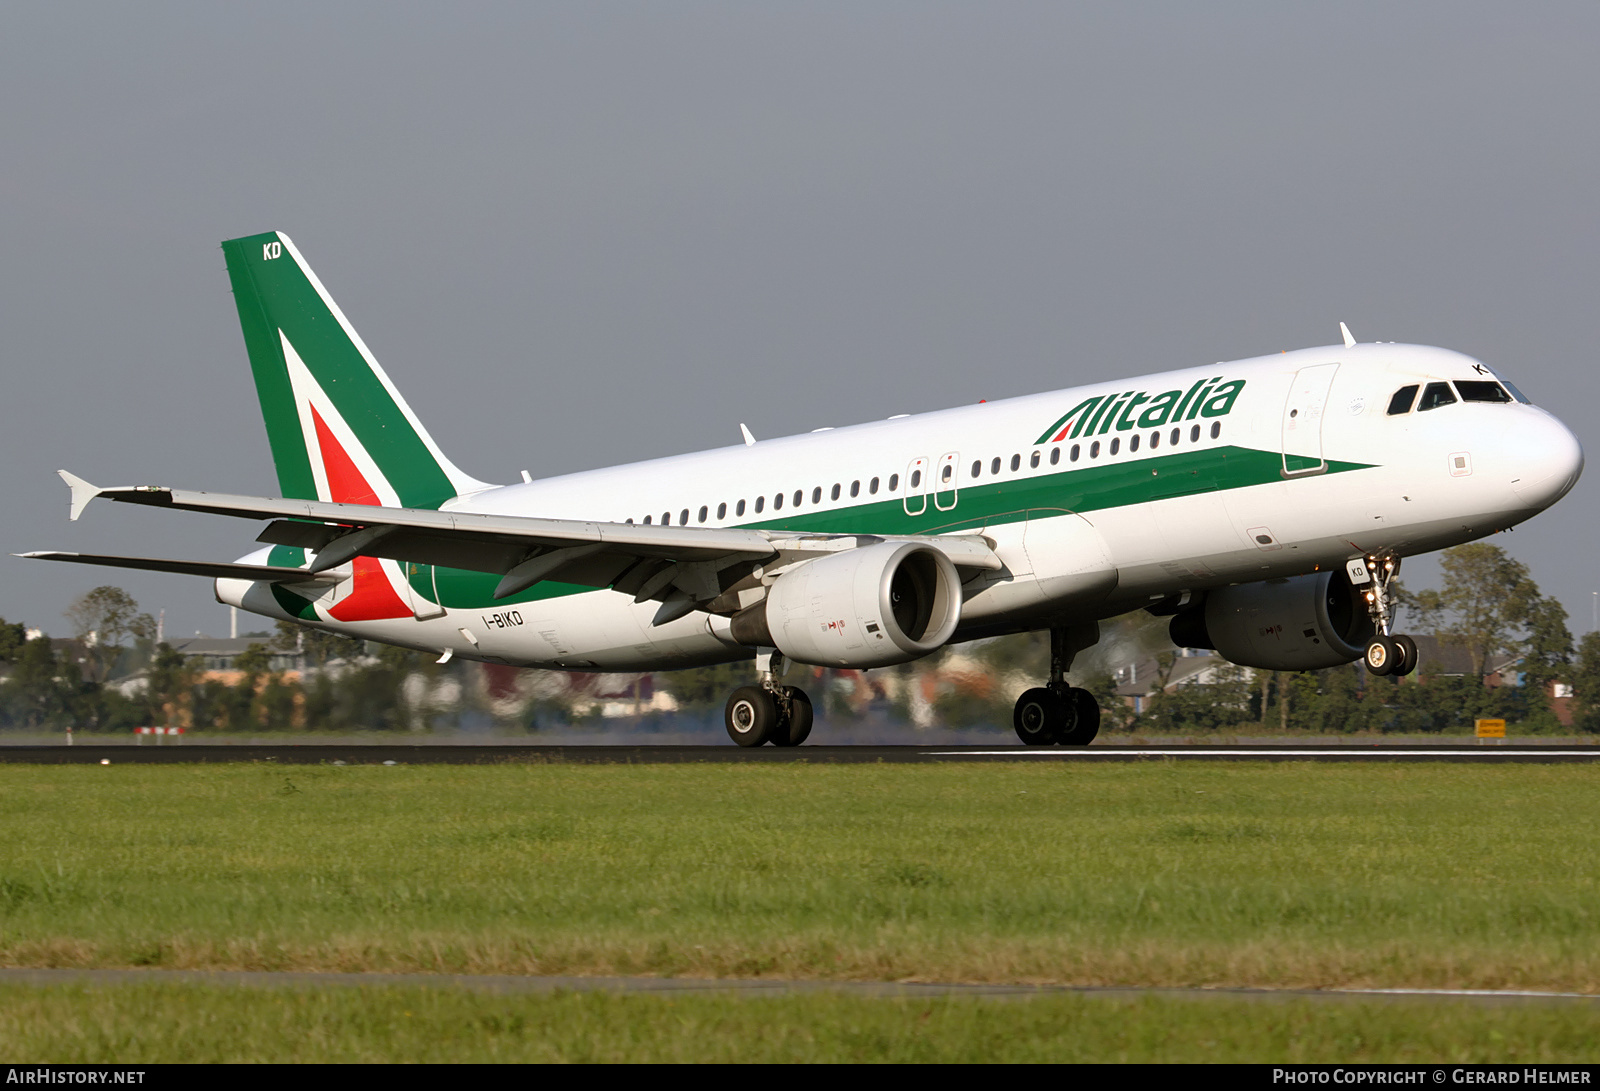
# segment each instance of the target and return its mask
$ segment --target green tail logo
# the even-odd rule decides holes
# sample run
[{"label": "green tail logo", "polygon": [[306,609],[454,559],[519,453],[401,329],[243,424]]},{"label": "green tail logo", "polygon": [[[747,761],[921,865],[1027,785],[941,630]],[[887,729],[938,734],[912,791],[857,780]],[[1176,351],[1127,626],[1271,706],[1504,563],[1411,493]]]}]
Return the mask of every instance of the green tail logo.
[{"label": "green tail logo", "polygon": [[461,471],[444,456],[287,235],[275,232],[226,241],[222,246],[282,493],[285,497],[434,509],[454,497],[486,486]]}]

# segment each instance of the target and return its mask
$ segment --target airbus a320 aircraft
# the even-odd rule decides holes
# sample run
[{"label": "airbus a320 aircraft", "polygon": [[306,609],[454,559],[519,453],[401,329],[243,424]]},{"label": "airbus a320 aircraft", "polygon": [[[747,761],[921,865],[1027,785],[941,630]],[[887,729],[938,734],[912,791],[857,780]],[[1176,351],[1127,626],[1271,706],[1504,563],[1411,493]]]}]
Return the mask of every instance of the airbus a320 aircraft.
[{"label": "airbus a320 aircraft", "polygon": [[782,680],[786,661],[861,670],[912,661],[952,642],[1046,628],[1052,633],[1050,676],[1016,702],[1014,728],[1026,744],[1087,745],[1099,729],[1095,699],[1064,681],[1075,653],[1098,641],[1098,621],[1138,609],[1169,616],[1173,640],[1254,668],[1300,671],[1363,659],[1372,673],[1408,673],[1417,663],[1414,642],[1391,632],[1392,581],[1402,558],[1473,540],[1525,521],[1570,491],[1584,462],[1573,434],[1483,363],[1443,348],[1345,343],[780,438],[659,460],[498,486],[467,476],[444,455],[286,235],[271,233],[224,242],[223,249],[283,497],[262,498],[147,486],[100,488],[65,472],[74,520],[93,497],[264,522],[257,550],[233,564],[50,552],[25,556],[209,576],[220,601],[271,618],[457,658],[567,670],[642,670],[753,660],[757,679],[729,697],[725,726],[739,745],[799,745],[812,728],[811,701]]}]

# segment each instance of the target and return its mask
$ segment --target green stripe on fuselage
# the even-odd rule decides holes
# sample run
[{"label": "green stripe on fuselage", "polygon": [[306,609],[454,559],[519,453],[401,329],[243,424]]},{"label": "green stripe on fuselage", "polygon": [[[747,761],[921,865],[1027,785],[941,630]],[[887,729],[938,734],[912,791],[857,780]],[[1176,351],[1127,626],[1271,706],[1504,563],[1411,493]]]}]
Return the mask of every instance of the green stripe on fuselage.
[{"label": "green stripe on fuselage", "polygon": [[[1284,480],[1282,453],[1229,446],[1127,460],[1085,464],[1043,474],[990,477],[961,486],[950,511],[938,510],[934,494],[925,494],[926,508],[920,515],[907,515],[904,494],[847,507],[824,510],[792,509],[792,513],[740,525],[748,528],[830,534],[917,535],[970,531],[1024,521],[1031,510],[1048,509],[1085,513],[1204,493],[1231,490]],[[562,597],[596,589],[547,581],[499,601],[491,596],[501,577],[496,574],[441,568],[436,573],[439,602],[451,608],[485,608]],[[425,566],[413,566],[412,587],[433,599],[435,574]],[[1326,474],[1373,468],[1369,464],[1328,460]]]}]

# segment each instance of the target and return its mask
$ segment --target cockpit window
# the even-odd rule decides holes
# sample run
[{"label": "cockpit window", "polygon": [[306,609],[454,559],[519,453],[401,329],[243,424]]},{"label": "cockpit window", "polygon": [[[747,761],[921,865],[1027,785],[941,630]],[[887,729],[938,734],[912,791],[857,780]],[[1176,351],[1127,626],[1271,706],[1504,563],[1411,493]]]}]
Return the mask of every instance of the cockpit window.
[{"label": "cockpit window", "polygon": [[1408,413],[1411,409],[1419,389],[1419,384],[1412,384],[1403,387],[1396,391],[1392,397],[1387,410],[1387,415],[1399,415]]},{"label": "cockpit window", "polygon": [[1475,380],[1458,380],[1454,384],[1463,402],[1510,403],[1511,397],[1499,383],[1491,381]]},{"label": "cockpit window", "polygon": [[1521,404],[1532,405],[1531,401],[1515,386],[1511,383],[1507,381],[1501,380],[1502,384],[1510,393],[1515,400]]},{"label": "cockpit window", "polygon": [[1423,392],[1418,411],[1427,411],[1441,406],[1455,403],[1457,399],[1447,382],[1435,382],[1427,385]]}]

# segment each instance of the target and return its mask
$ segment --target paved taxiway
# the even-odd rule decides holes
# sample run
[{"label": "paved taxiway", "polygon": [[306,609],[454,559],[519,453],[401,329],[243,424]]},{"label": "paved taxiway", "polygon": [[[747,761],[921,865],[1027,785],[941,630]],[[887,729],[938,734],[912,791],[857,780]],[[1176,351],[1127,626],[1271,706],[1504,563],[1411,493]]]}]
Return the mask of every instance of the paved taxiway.
[{"label": "paved taxiway", "polygon": [[1474,744],[1210,745],[1112,745],[1071,748],[977,745],[959,746],[863,745],[741,748],[733,745],[338,744],[328,743],[237,745],[184,742],[161,745],[0,745],[0,762],[34,764],[277,762],[283,764],[488,764],[507,762],[595,764],[758,763],[764,762],[859,763],[1008,762],[1093,763],[1162,760],[1215,762],[1230,761],[1529,763],[1583,763],[1600,761],[1600,746]]},{"label": "paved taxiway", "polygon": [[793,981],[769,979],[704,979],[657,977],[598,977],[395,973],[219,971],[140,969],[56,969],[0,968],[0,984],[41,986],[88,985],[100,987],[145,984],[181,984],[258,988],[303,988],[399,986],[460,989],[498,994],[536,994],[562,991],[667,994],[731,993],[752,996],[828,992],[885,997],[931,997],[968,996],[1004,999],[1068,994],[1127,999],[1158,995],[1186,998],[1237,998],[1268,1001],[1299,999],[1332,1000],[1455,1000],[1482,1004],[1563,1003],[1600,1004],[1600,995],[1552,991],[1440,989],[1278,989],[1233,987],[1197,988],[848,981]]}]

